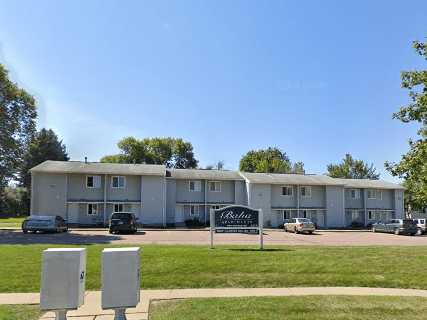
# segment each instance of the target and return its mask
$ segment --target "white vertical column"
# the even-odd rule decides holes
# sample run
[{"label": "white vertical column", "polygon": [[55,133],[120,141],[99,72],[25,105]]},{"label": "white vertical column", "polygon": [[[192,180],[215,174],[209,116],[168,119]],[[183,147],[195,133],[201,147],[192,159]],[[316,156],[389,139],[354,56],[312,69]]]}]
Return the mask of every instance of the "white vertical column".
[{"label": "white vertical column", "polygon": [[107,174],[104,174],[104,198],[103,200],[104,204],[103,221],[104,225],[106,224],[107,210],[107,185],[108,183],[107,178]]},{"label": "white vertical column", "polygon": [[34,213],[34,183],[35,173],[33,172],[31,172],[31,183],[30,206],[30,215],[33,215]]},{"label": "white vertical column", "polygon": [[65,199],[64,203],[65,207],[65,214],[66,218],[65,218],[67,221],[67,225],[68,223],[68,218],[69,220],[68,213],[68,174],[66,174],[65,177]]},{"label": "white vertical column", "polygon": [[301,186],[297,185],[297,217],[299,217],[300,205],[300,187]]},{"label": "white vertical column", "polygon": [[141,174],[140,179],[140,209],[139,218],[139,222],[142,223],[142,219],[143,205],[143,177]]},{"label": "white vertical column", "polygon": [[162,203],[162,209],[163,223],[163,227],[166,228],[166,177],[164,177],[163,180],[163,185],[162,192],[163,196]]}]

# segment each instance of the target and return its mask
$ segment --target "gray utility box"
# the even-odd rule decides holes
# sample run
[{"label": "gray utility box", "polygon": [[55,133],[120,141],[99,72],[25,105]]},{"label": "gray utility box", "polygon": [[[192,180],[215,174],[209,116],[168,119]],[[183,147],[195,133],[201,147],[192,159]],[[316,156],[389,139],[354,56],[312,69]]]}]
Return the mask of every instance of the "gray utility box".
[{"label": "gray utility box", "polygon": [[136,247],[130,248],[107,248],[103,250],[102,255],[102,309],[121,309],[129,307],[134,307],[140,302],[140,248]]},{"label": "gray utility box", "polygon": [[81,306],[84,302],[86,270],[86,249],[74,248],[51,248],[43,251],[43,256],[41,282],[40,309],[45,310],[71,310],[76,309]]}]

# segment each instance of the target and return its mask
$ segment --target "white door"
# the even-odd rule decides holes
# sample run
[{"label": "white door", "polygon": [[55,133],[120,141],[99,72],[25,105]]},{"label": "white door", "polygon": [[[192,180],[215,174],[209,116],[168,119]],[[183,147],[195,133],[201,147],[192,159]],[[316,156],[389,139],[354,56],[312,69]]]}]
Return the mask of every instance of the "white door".
[{"label": "white door", "polygon": [[68,223],[75,224],[79,223],[79,204],[74,204],[74,203],[68,205]]}]

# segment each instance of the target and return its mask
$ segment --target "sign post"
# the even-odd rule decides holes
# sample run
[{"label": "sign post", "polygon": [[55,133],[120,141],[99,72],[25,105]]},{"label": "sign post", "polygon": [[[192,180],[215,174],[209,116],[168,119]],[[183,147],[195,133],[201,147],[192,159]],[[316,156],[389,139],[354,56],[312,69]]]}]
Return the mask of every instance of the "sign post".
[{"label": "sign post", "polygon": [[214,248],[214,233],[236,233],[259,234],[260,250],[263,250],[263,214],[261,209],[254,209],[246,206],[232,205],[220,209],[210,210],[210,247]]}]

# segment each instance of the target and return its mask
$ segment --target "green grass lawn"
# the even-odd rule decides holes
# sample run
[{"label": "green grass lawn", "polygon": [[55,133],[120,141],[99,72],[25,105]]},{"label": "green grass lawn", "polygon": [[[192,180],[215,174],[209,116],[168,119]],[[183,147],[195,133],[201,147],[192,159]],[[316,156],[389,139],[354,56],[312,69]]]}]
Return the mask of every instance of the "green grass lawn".
[{"label": "green grass lawn", "polygon": [[[359,286],[427,289],[427,277],[424,276],[427,264],[427,247],[326,247],[284,246],[269,248],[262,252],[247,246],[225,246],[212,249],[202,246],[177,246],[143,245],[141,259],[141,284],[143,288],[203,288],[226,287],[281,287],[304,286]],[[39,292],[42,250],[54,246],[50,245],[0,245],[0,292]],[[87,245],[87,274],[86,289],[91,290],[100,289],[101,253],[104,245]]]},{"label": "green grass lawn", "polygon": [[19,217],[17,218],[0,218],[0,228],[3,227],[13,227],[20,228],[22,224],[23,220],[27,217]]},{"label": "green grass lawn", "polygon": [[266,319],[309,320],[313,319],[324,320],[364,320],[368,319],[377,320],[419,320],[427,318],[427,298],[407,297],[327,296],[305,296],[303,297],[267,297],[245,298],[222,298],[177,300],[152,303],[150,307],[150,319],[155,320],[226,320],[230,319],[237,320],[262,320]]},{"label": "green grass lawn", "polygon": [[38,305],[0,305],[0,320],[38,320],[41,315]]}]

